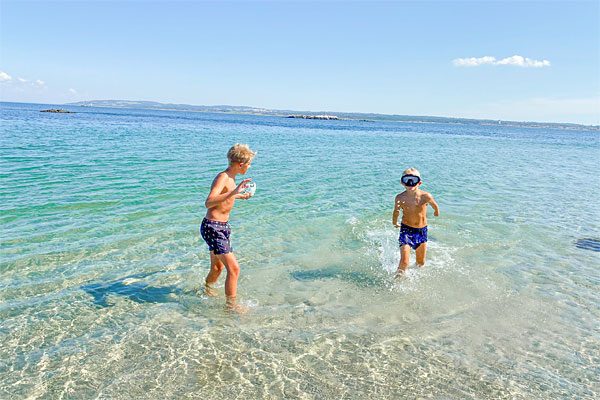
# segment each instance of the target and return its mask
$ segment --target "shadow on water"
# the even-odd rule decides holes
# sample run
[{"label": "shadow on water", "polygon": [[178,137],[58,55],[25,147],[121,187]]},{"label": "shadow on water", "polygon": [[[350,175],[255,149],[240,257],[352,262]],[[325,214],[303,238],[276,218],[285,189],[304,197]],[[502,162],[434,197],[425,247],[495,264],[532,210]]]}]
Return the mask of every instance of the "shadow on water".
[{"label": "shadow on water", "polygon": [[597,252],[600,252],[600,240],[592,238],[583,238],[575,241],[575,245],[577,248],[589,250]]},{"label": "shadow on water", "polygon": [[341,267],[329,267],[331,268],[313,270],[293,271],[290,274],[293,279],[304,281],[310,281],[328,279],[337,279],[354,284],[360,287],[365,287],[384,286],[386,282],[384,277],[374,276],[364,272],[350,271]]},{"label": "shadow on water", "polygon": [[183,294],[183,290],[174,286],[164,286],[160,287],[152,286],[142,280],[158,272],[154,272],[135,274],[112,281],[108,282],[87,284],[81,287],[85,292],[93,296],[95,304],[104,307],[108,307],[113,306],[107,301],[108,295],[118,295],[126,297],[135,302],[140,303],[164,303],[178,301],[176,296]]}]

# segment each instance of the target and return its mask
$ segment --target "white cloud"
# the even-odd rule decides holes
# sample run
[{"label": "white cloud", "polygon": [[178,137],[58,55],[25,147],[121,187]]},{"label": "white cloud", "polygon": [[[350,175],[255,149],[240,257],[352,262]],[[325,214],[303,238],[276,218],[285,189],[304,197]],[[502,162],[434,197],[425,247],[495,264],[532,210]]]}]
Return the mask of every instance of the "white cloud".
[{"label": "white cloud", "polygon": [[456,66],[477,66],[485,64],[492,64],[496,61],[495,57],[485,56],[486,57],[474,58],[475,57],[469,58],[458,58],[453,60],[453,64]]},{"label": "white cloud", "polygon": [[[35,79],[24,78],[16,76],[12,76],[3,71],[0,71],[0,101],[7,101],[49,103],[56,102],[51,98],[57,95],[52,96],[53,91],[46,86],[46,82],[40,79]],[[66,101],[67,100],[67,96],[64,90],[62,95]]]},{"label": "white cloud", "polygon": [[509,57],[498,61],[496,65],[512,65],[524,67],[543,67],[550,66],[550,62],[547,60],[537,61],[539,60],[532,60],[528,58],[525,58],[521,56],[515,55],[516,56]]},{"label": "white cloud", "polygon": [[77,94],[77,91],[75,89],[71,88],[70,87],[69,92],[73,94]]},{"label": "white cloud", "polygon": [[4,90],[13,90],[20,93],[36,93],[40,89],[48,90],[45,82],[40,79],[31,80],[20,77],[13,77],[5,72],[0,71],[0,84],[3,84]]},{"label": "white cloud", "polygon": [[453,65],[459,67],[473,67],[487,64],[495,66],[506,65],[510,65],[522,67],[532,67],[536,68],[543,67],[550,67],[550,61],[546,60],[539,61],[517,55],[516,55],[499,60],[491,56],[464,58],[458,58],[453,60]]},{"label": "white cloud", "polygon": [[38,79],[34,81],[30,81],[27,79],[19,77],[14,78],[6,73],[2,71],[0,71],[0,82],[11,82],[18,85],[27,83],[31,86],[35,86],[37,85],[41,86],[45,86],[45,82],[39,79]]}]

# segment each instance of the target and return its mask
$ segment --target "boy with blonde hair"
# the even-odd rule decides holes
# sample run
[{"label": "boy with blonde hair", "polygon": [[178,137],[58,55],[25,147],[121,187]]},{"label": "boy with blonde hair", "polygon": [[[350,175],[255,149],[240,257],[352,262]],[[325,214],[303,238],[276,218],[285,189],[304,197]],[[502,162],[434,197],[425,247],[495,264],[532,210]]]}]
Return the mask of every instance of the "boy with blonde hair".
[{"label": "boy with blonde hair", "polygon": [[[416,261],[419,266],[423,266],[425,263],[427,244],[427,206],[431,205],[434,210],[434,216],[439,216],[439,208],[433,197],[430,193],[420,190],[419,187],[422,183],[419,171],[413,168],[408,168],[402,175],[401,182],[406,190],[396,196],[392,222],[395,227],[400,228],[399,242],[400,246],[401,258],[398,268],[398,275],[404,274],[408,268],[410,252],[411,247],[416,250]],[[401,226],[397,223],[400,212],[402,210],[402,215]]]},{"label": "boy with blonde hair", "polygon": [[250,167],[253,160],[257,153],[253,152],[248,145],[236,143],[227,153],[229,164],[228,168],[217,175],[213,181],[205,203],[207,210],[206,215],[201,224],[201,235],[209,247],[211,264],[210,271],[206,278],[206,293],[210,295],[216,295],[216,291],[212,287],[217,281],[223,269],[228,270],[225,282],[225,293],[227,297],[227,307],[237,311],[243,311],[241,306],[236,304],[237,284],[240,268],[232,249],[229,238],[231,230],[228,220],[236,199],[246,200],[252,197],[252,193],[243,193],[251,179],[245,179],[237,185],[235,179],[238,174],[244,175]]}]

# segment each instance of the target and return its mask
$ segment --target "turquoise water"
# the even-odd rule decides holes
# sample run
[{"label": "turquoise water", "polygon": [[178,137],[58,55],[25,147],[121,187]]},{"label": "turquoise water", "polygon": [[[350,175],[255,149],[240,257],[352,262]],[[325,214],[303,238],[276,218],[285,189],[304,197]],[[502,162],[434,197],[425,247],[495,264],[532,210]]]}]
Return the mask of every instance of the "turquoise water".
[{"label": "turquoise water", "polygon": [[[0,398],[308,398],[438,398],[551,399],[599,397],[600,351],[600,254],[594,244],[600,237],[600,217],[598,212],[600,143],[599,131],[571,131],[449,124],[298,120],[273,117],[73,107],[76,114],[40,114],[45,105],[0,103]],[[251,310],[243,316],[224,311],[224,275],[219,281],[217,298],[198,293],[209,267],[208,251],[198,232],[205,198],[213,177],[226,166],[226,151],[235,142],[249,143],[259,153],[247,175],[259,186],[255,198],[237,203],[231,216],[232,243],[242,268],[238,291],[240,302]],[[426,267],[410,269],[403,281],[393,279],[399,258],[396,229],[391,225],[391,213],[402,170],[414,166],[423,174],[423,189],[433,193],[442,211],[438,219],[429,211],[430,240]]]}]

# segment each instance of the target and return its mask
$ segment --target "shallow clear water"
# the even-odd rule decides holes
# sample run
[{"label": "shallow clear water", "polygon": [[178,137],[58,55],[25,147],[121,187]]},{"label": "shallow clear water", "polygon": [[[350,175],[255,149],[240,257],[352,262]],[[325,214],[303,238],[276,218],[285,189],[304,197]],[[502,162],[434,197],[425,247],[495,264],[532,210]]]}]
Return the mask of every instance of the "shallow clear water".
[{"label": "shallow clear water", "polygon": [[[600,255],[593,241],[600,239],[600,217],[598,213],[600,144],[598,131],[571,131],[464,125],[300,120],[272,117],[74,107],[76,114],[40,114],[43,105],[0,103],[0,398],[401,398],[598,398],[600,367]],[[219,297],[199,295],[210,259],[199,232],[207,191],[214,176],[226,166],[226,151],[235,142],[249,143],[259,154],[247,175],[259,186],[254,199],[237,202],[231,217],[233,247],[242,267],[238,297],[251,310],[244,316],[224,311],[223,275],[219,282]],[[423,176],[423,189],[433,193],[442,211],[438,219],[429,214],[430,237],[427,266],[411,270],[401,282],[393,279],[399,258],[396,229],[391,225],[391,213],[403,169],[416,166]]]}]

